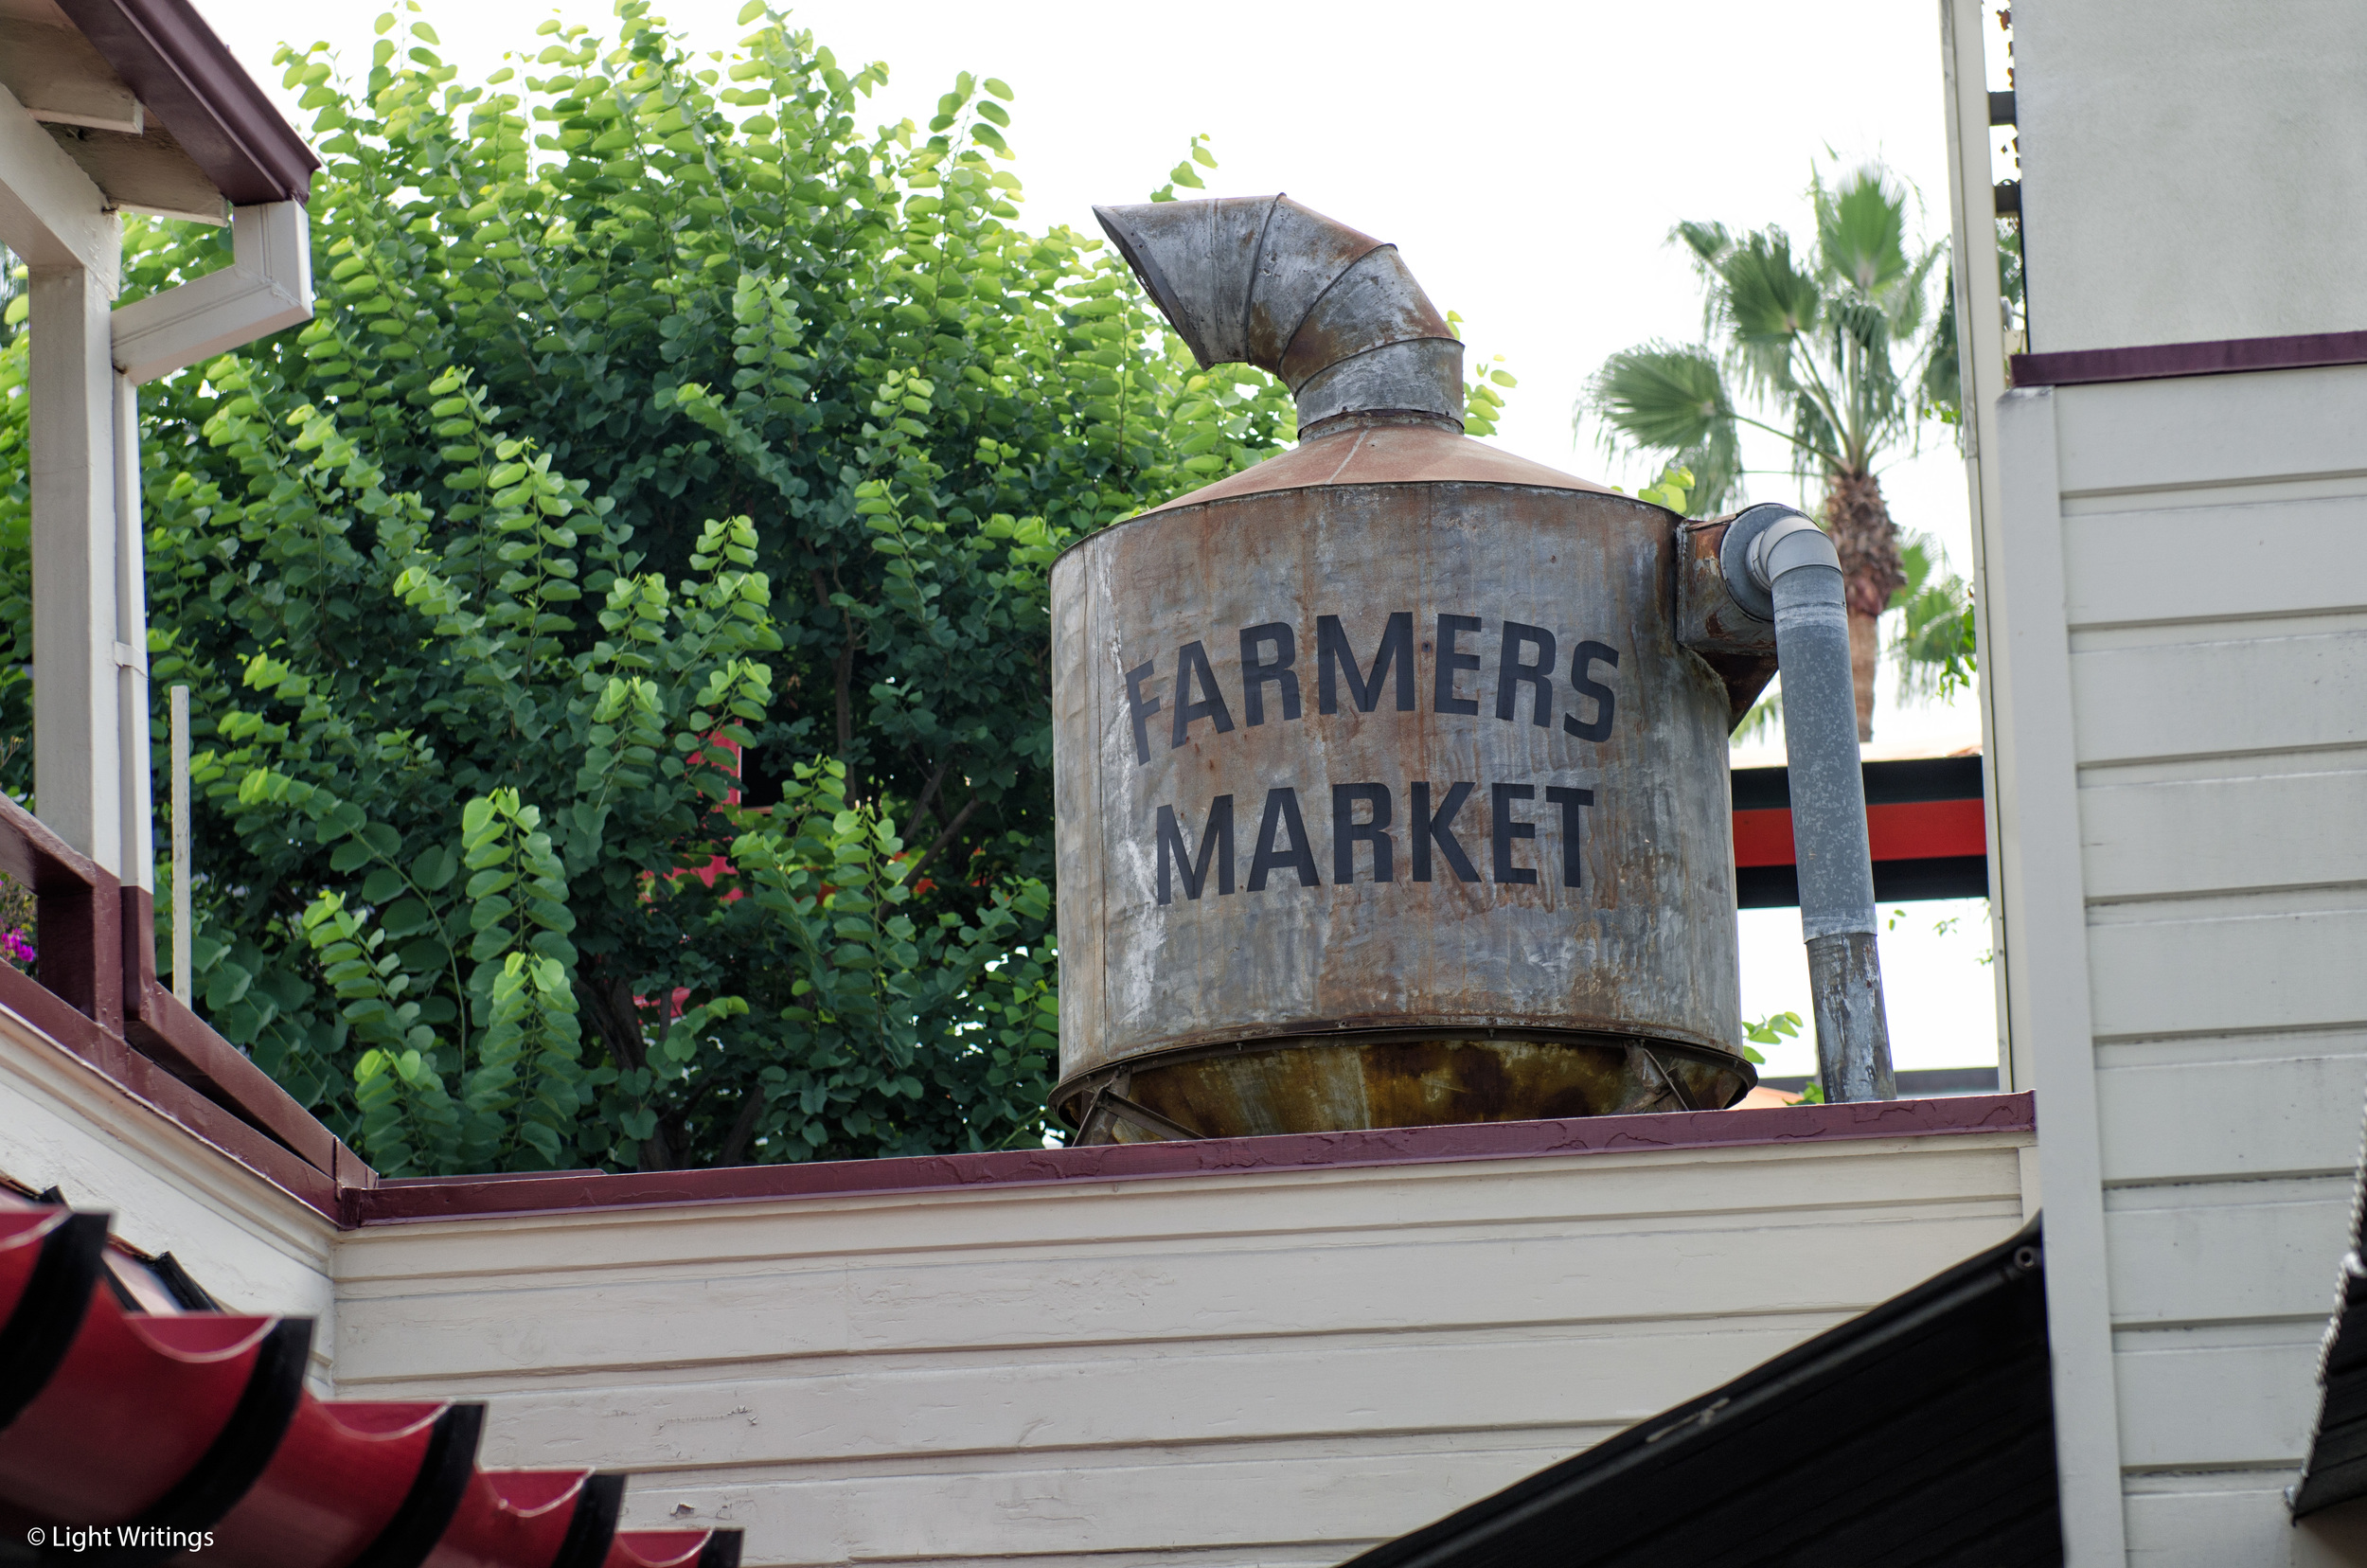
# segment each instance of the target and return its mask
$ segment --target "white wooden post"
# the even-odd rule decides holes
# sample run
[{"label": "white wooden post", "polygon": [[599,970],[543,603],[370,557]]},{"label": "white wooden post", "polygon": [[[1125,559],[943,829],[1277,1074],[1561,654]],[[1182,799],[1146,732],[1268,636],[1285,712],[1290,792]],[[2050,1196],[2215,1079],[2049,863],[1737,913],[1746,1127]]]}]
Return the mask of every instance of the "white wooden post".
[{"label": "white wooden post", "polygon": [[144,536],[140,501],[140,450],[137,383],[119,373],[114,377],[116,429],[115,661],[116,685],[122,883],[152,893],[154,878],[151,769],[151,729],[146,640]]},{"label": "white wooden post", "polygon": [[124,870],[120,689],[116,658],[119,631],[116,436],[118,418],[117,378],[111,357],[110,294],[102,280],[80,266],[32,268],[29,278],[29,379],[34,646],[35,807],[41,818],[68,844],[117,876]]},{"label": "white wooden post", "polygon": [[189,686],[176,684],[170,692],[170,733],[172,868],[170,972],[173,994],[185,1007],[190,1003],[193,983],[191,953],[191,846],[189,790]]}]

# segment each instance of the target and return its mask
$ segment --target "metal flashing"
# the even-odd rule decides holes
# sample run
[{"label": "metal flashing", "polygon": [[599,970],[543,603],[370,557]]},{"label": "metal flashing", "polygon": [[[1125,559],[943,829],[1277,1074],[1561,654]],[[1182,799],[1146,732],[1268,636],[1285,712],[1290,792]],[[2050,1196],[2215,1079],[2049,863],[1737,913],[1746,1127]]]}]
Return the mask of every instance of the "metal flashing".
[{"label": "metal flashing", "polygon": [[387,1179],[346,1193],[343,1223],[349,1227],[545,1212],[889,1195],[1030,1186],[1057,1183],[1099,1183],[1269,1174],[1353,1167],[1835,1143],[1884,1138],[2031,1132],[2037,1125],[2032,1096],[2027,1093],[1728,1111],[1702,1111],[1133,1144],[646,1173],[571,1172],[534,1176]]},{"label": "metal flashing", "polygon": [[2018,388],[2178,378],[2367,363],[2367,330],[2305,334],[2020,354],[2011,357],[2011,384]]}]

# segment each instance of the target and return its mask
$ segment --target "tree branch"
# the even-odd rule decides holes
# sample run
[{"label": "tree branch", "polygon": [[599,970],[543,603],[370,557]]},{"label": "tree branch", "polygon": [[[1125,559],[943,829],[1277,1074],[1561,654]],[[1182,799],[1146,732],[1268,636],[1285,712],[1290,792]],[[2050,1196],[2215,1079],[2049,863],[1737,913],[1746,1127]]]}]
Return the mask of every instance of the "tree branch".
[{"label": "tree branch", "polygon": [[730,1167],[743,1163],[745,1151],[753,1137],[758,1120],[767,1102],[761,1082],[749,1085],[740,1109],[715,1162],[718,1167]]},{"label": "tree branch", "polygon": [[944,759],[940,761],[913,808],[912,813],[898,836],[908,839],[926,818],[953,760],[953,753],[950,751]]},{"label": "tree branch", "polygon": [[934,843],[907,870],[901,880],[906,882],[914,882],[927,864],[948,846],[982,803],[981,797],[975,796],[951,820]]}]

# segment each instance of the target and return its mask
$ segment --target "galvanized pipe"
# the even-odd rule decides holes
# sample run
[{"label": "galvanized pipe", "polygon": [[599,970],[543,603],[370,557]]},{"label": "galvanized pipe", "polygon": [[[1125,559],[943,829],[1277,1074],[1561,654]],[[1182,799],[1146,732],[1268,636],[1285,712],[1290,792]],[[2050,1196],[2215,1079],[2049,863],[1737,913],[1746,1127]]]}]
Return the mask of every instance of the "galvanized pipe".
[{"label": "galvanized pipe", "polygon": [[1391,416],[1440,421],[1462,428],[1462,347],[1394,248],[1278,195],[1096,206],[1095,213],[1151,297],[1203,366],[1245,362],[1278,375],[1295,395],[1301,438],[1314,438],[1341,420]]},{"label": "galvanized pipe", "polygon": [[1770,606],[1776,633],[1802,924],[1808,956],[1823,1090],[1830,1101],[1895,1098],[1877,940],[1876,912],[1842,575],[1833,543],[1811,520],[1789,508],[1753,507],[1736,520],[1737,555],[1749,586]]}]

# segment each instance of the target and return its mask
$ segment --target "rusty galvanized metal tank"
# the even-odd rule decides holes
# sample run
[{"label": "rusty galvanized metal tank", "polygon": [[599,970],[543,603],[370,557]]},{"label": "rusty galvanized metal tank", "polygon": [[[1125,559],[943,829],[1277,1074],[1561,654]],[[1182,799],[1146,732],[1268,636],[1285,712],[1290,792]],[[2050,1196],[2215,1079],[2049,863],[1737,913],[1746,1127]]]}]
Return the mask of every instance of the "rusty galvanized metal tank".
[{"label": "rusty galvanized metal tank", "polygon": [[[1730,726],[1771,670],[1771,639],[1728,598],[1717,568],[1718,530],[1485,446],[1460,434],[1460,351],[1389,249],[1277,198],[1104,211],[1151,292],[1202,358],[1270,360],[1300,392],[1303,438],[1296,450],[1086,539],[1058,561],[1052,581],[1061,964],[1061,1111],[1089,1141],[1312,1131],[1724,1106],[1754,1081],[1741,1055],[1727,750]],[[1270,252],[1283,222],[1318,232],[1330,280],[1262,328],[1260,283],[1295,278]],[[1381,307],[1331,312],[1376,251]],[[1201,321],[1213,310],[1265,344],[1214,341]],[[1198,265],[1208,283],[1188,294],[1171,279]]]}]

